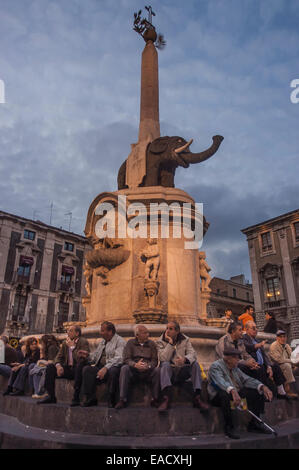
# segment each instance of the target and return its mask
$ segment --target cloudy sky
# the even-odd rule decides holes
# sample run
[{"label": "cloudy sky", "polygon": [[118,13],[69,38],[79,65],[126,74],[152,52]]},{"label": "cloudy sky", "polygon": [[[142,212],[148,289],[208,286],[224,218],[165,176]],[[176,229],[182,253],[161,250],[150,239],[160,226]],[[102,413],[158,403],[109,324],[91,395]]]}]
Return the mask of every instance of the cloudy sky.
[{"label": "cloudy sky", "polygon": [[[218,133],[226,138],[215,156],[203,164],[176,171],[176,186],[190,193],[197,202],[203,202],[205,215],[211,225],[204,242],[208,262],[213,269],[212,274],[226,278],[243,272],[250,278],[247,244],[241,229],[298,208],[299,105],[290,103],[291,81],[299,77],[299,0],[152,0],[157,30],[165,35],[167,46],[159,55],[160,77],[160,115],[162,135],[179,135],[187,139],[194,138],[193,151],[200,151],[210,145],[211,137]],[[132,29],[133,12],[145,6],[142,0],[0,0],[0,79],[5,82],[6,104],[0,104],[0,193],[2,210],[49,223],[51,202],[54,206],[52,224],[68,229],[69,218],[66,213],[73,212],[72,231],[83,233],[88,206],[99,192],[117,190],[116,179],[118,168],[130,151],[130,144],[137,141],[139,113],[140,60],[144,42]]]}]

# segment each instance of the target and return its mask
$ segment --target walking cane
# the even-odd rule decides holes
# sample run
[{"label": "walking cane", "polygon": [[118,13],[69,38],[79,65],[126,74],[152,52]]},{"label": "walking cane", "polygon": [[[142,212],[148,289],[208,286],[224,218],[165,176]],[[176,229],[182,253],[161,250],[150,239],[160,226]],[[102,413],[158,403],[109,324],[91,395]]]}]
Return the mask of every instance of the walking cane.
[{"label": "walking cane", "polygon": [[267,429],[271,431],[271,432],[275,437],[277,436],[277,432],[267,424],[264,422],[257,416],[251,411],[247,408],[248,409],[244,409],[240,406],[236,408],[240,411],[246,411],[254,418],[260,423],[264,425]]}]

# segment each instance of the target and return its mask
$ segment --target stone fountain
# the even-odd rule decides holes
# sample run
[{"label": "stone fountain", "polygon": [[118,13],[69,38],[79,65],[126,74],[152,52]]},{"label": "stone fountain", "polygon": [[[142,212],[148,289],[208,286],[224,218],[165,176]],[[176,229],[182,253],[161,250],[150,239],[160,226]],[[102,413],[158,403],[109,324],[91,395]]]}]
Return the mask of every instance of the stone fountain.
[{"label": "stone fountain", "polygon": [[[140,14],[135,14],[134,29],[145,41],[141,64],[141,85],[140,120],[138,142],[131,145],[131,152],[120,167],[118,175],[118,191],[101,193],[91,203],[87,216],[85,232],[92,248],[87,254],[85,265],[86,288],[87,296],[82,300],[86,310],[86,324],[83,334],[93,340],[102,321],[109,320],[116,324],[118,332],[127,338],[132,337],[134,323],[147,323],[153,337],[160,335],[169,320],[179,321],[183,331],[192,338],[201,362],[207,365],[214,359],[214,344],[223,333],[223,329],[211,327],[207,314],[207,305],[210,299],[210,269],[205,259],[205,252],[199,251],[197,242],[206,234],[209,225],[192,197],[181,189],[175,188],[174,181],[175,171],[178,166],[188,168],[190,164],[201,163],[216,153],[223,139],[220,135],[213,136],[211,147],[199,153],[193,153],[190,149],[192,142],[178,136],[160,136],[159,107],[158,49],[166,45],[163,36],[157,34],[152,22],[151,11],[148,19],[142,19]],[[198,231],[201,235],[197,240]],[[223,326],[218,320],[217,325]]]}]

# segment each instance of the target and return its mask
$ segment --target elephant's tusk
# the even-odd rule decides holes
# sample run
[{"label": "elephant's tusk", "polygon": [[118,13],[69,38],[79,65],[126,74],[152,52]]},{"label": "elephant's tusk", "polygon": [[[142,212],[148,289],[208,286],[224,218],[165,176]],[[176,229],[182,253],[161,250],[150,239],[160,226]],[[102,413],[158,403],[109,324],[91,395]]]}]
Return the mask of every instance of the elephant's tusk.
[{"label": "elephant's tusk", "polygon": [[181,147],[174,150],[175,153],[178,154],[182,152],[192,144],[193,140],[192,138],[190,141]]}]

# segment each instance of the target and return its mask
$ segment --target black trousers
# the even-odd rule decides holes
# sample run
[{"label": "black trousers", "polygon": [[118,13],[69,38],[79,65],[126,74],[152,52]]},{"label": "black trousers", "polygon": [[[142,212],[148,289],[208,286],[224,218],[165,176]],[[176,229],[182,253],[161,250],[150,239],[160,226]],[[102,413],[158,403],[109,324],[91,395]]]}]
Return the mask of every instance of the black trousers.
[{"label": "black trousers", "polygon": [[[76,366],[63,366],[64,372],[63,376],[59,378],[65,378],[71,380],[75,379],[74,389],[80,391],[81,386],[82,382],[82,368],[85,364],[83,362],[79,362]],[[45,380],[45,388],[48,394],[51,398],[55,398],[55,381],[58,377],[56,367],[54,364],[49,364],[46,369]]]},{"label": "black trousers", "polygon": [[109,399],[112,403],[115,402],[119,387],[119,379],[120,371],[121,367],[117,367],[117,366],[109,368],[106,373],[102,380],[97,378],[97,372],[102,369],[97,366],[84,365],[83,371],[82,392],[86,396],[87,400],[96,399],[96,385],[103,383],[107,383]]},{"label": "black trousers", "polygon": [[270,379],[267,373],[267,369],[266,365],[262,365],[258,370],[252,370],[248,367],[243,365],[238,366],[245,374],[258,380],[268,387],[272,392],[275,396],[277,393],[276,387],[285,384],[285,378],[279,365],[277,364],[272,365],[273,376],[273,380]]},{"label": "black trousers", "polygon": [[[259,417],[264,411],[264,396],[259,394],[257,390],[244,387],[238,392],[241,398],[246,398],[248,407],[249,410]],[[210,401],[212,405],[216,406],[221,408],[226,426],[233,427],[232,411],[231,408],[232,395],[224,391],[219,390],[214,398]]]},{"label": "black trousers", "polygon": [[126,401],[127,401],[129,390],[130,383],[139,381],[143,381],[149,383],[151,387],[151,391],[153,399],[158,399],[160,390],[160,368],[156,367],[150,370],[144,372],[140,372],[135,368],[126,364],[121,367],[120,378],[119,377],[120,399]]}]

